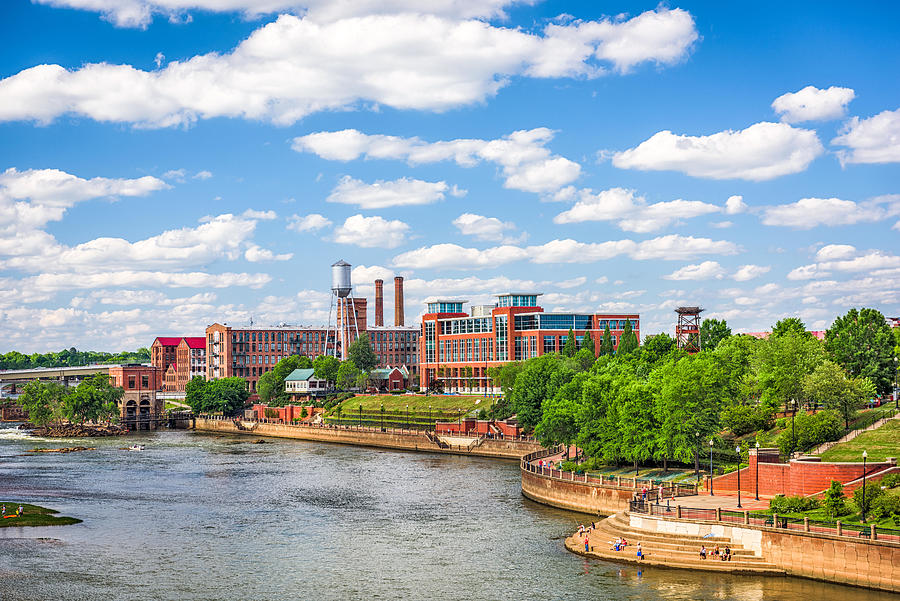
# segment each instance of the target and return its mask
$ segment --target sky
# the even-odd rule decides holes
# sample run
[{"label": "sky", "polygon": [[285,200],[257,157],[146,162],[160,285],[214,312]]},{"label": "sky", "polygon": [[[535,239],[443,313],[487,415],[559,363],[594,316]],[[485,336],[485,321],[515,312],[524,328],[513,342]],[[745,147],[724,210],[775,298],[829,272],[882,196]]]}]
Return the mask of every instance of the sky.
[{"label": "sky", "polygon": [[823,329],[852,307],[874,307],[890,317],[900,313],[900,6],[894,3],[565,2],[530,0],[5,0],[0,15],[0,351],[45,352],[69,348],[114,351],[149,346],[157,335],[202,335],[208,324],[325,324],[329,315],[330,264],[342,258],[352,264],[355,295],[373,297],[373,279],[385,278],[385,322],[393,323],[393,275],[406,277],[406,324],[416,324],[428,298],[459,298],[481,305],[502,292],[541,292],[545,310],[640,313],[642,335],[674,331],[677,305],[699,305],[738,331],[765,331],[780,318],[798,315],[810,329]]}]

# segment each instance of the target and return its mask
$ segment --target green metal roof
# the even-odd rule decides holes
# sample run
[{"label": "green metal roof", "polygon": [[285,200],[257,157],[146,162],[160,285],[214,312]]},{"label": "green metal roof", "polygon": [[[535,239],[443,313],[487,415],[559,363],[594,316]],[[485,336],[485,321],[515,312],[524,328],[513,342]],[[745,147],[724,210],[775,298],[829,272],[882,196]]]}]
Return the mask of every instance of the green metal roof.
[{"label": "green metal roof", "polygon": [[306,368],[304,369],[296,369],[291,372],[285,379],[285,381],[304,381],[308,380],[313,377],[314,373],[314,369],[310,368]]}]

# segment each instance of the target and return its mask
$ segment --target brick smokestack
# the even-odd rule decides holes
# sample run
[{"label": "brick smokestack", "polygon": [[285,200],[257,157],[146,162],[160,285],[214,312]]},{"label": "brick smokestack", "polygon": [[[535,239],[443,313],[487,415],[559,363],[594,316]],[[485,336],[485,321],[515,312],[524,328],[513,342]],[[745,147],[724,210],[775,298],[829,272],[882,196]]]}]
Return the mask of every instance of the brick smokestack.
[{"label": "brick smokestack", "polygon": [[375,279],[375,326],[383,326],[383,279]]},{"label": "brick smokestack", "polygon": [[395,326],[404,326],[404,304],[403,281],[403,277],[397,275],[394,279],[395,311]]}]

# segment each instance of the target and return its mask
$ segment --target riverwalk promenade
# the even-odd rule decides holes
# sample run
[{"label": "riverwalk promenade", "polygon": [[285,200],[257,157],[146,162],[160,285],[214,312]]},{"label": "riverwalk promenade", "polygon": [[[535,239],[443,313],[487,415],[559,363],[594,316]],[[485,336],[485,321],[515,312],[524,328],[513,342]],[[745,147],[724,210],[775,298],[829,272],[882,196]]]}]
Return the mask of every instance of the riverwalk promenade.
[{"label": "riverwalk promenade", "polygon": [[[768,504],[742,495],[739,509],[737,495],[698,495],[695,488],[636,478],[598,477],[559,470],[554,467],[561,457],[559,448],[527,454],[521,461],[522,489],[524,495],[540,503],[593,515],[585,516],[586,532],[577,531],[566,540],[566,548],[574,553],[609,560],[675,568],[767,576],[795,576],[900,593],[900,531],[784,518],[761,512]],[[722,553],[727,546],[731,552],[729,561],[712,554],[717,546]],[[629,542],[624,548],[615,549],[616,540]],[[700,557],[701,546],[707,549],[706,560]],[[636,555],[639,542],[643,557]]]},{"label": "riverwalk promenade", "polygon": [[242,420],[212,416],[198,416],[194,421],[194,429],[203,431],[262,437],[273,437],[411,451],[499,458],[517,460],[525,455],[542,449],[541,445],[532,438],[450,437],[437,436],[432,432],[408,429],[386,428],[363,426],[341,426],[292,424]]}]

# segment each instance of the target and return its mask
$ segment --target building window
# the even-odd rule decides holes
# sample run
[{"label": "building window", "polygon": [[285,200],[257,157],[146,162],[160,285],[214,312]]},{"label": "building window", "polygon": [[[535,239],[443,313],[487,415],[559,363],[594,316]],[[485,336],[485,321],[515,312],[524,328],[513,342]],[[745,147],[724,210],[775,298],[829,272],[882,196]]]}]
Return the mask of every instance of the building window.
[{"label": "building window", "polygon": [[149,388],[149,376],[147,375],[142,375],[141,378],[141,385],[143,389]]},{"label": "building window", "polygon": [[134,389],[135,387],[135,383],[136,381],[135,376],[131,375],[129,376],[128,377],[128,388],[130,389]]},{"label": "building window", "polygon": [[551,353],[556,351],[556,345],[555,347],[556,337],[554,336],[543,336],[543,354]]}]

